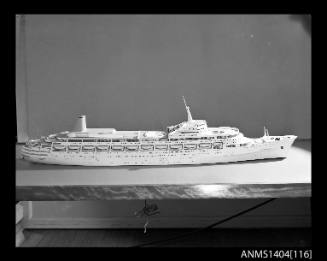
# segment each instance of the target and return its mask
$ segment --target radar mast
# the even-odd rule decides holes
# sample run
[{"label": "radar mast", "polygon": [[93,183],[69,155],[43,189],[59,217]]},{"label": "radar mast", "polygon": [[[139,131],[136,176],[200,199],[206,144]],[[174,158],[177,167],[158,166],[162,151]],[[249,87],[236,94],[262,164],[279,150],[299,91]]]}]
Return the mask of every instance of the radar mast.
[{"label": "radar mast", "polygon": [[182,96],[185,106],[187,112],[188,120],[188,121],[192,121],[193,119],[191,113],[189,105],[188,107],[186,101],[184,97],[185,96]]}]

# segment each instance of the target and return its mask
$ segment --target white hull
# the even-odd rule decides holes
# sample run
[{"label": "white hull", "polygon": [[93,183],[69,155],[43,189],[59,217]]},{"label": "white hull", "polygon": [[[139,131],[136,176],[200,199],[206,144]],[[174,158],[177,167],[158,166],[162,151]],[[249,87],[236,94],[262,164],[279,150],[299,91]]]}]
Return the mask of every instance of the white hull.
[{"label": "white hull", "polygon": [[30,161],[41,163],[67,165],[102,166],[142,165],[165,165],[188,164],[205,164],[224,163],[262,159],[273,158],[283,158],[287,156],[288,151],[295,139],[295,135],[294,137],[277,141],[254,144],[248,147],[242,147],[230,148],[225,146],[221,149],[208,149],[186,150],[182,149],[177,151],[168,150],[164,151],[155,150],[151,151],[114,151],[110,150],[104,151],[91,151],[87,152],[77,151],[60,151],[44,150],[37,148],[33,149],[24,147],[22,151],[23,157]]}]

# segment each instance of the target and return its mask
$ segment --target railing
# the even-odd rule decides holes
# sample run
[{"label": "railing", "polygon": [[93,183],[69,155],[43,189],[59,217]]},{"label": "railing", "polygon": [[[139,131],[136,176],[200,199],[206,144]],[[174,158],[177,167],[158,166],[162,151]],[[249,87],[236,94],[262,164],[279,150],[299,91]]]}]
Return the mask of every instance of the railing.
[{"label": "railing", "polygon": [[[185,144],[181,143],[169,144],[170,143],[162,144],[143,144],[141,143],[137,145],[122,145],[118,144],[114,145],[114,144],[109,145],[109,143],[105,149],[97,147],[103,146],[102,147],[107,145],[96,145],[92,148],[86,148],[85,149],[83,145],[79,145],[79,149],[70,149],[69,146],[71,145],[67,145],[60,143],[56,144],[59,145],[63,145],[65,148],[60,149],[55,147],[57,145],[53,142],[50,147],[48,147],[50,151],[62,151],[81,152],[79,151],[88,152],[97,152],[124,151],[134,152],[139,151],[179,151],[183,150],[187,151],[199,149],[201,150],[206,149],[214,149],[214,150],[223,148],[223,143],[221,142],[208,143],[208,142],[204,143],[204,142],[196,144],[194,143]],[[235,147],[235,145],[227,145],[227,147]],[[165,144],[165,148],[159,146],[164,146]],[[90,146],[89,144],[84,146]],[[133,148],[130,146],[135,146]]]}]

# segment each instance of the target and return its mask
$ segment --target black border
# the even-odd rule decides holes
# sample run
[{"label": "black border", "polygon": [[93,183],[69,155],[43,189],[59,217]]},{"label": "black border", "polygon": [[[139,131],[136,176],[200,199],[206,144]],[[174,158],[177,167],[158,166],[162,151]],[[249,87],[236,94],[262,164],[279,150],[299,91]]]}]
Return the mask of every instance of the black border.
[{"label": "black border", "polygon": [[[9,207],[11,207],[10,214],[6,214],[8,220],[5,224],[11,224],[15,218],[15,186],[16,182],[15,177],[15,145],[17,141],[16,101],[15,96],[15,18],[16,14],[277,14],[304,14],[310,17],[310,19],[307,17],[301,22],[308,23],[309,20],[310,36],[311,34],[311,26],[312,16],[311,11],[306,8],[300,8],[293,10],[285,8],[280,8],[262,9],[258,8],[254,9],[247,8],[241,9],[236,9],[222,8],[218,9],[212,8],[194,8],[190,7],[178,8],[164,8],[160,9],[140,8],[130,8],[92,9],[86,8],[56,9],[22,8],[15,11],[7,12],[8,32],[9,39],[8,44],[8,53],[8,84],[5,88],[9,90],[8,100],[7,98],[8,106],[3,112],[7,116],[5,122],[6,129],[9,124],[10,132],[10,139],[5,139],[8,145],[7,149],[6,160],[8,163],[9,171],[6,169],[4,173],[6,180],[3,181],[3,188],[5,188],[3,195],[7,195],[11,198],[8,201],[6,197],[3,199],[8,202]],[[234,258],[239,259],[241,251],[245,249],[263,249],[261,248],[201,248],[208,253],[213,249],[216,253],[210,258],[217,259],[221,259],[221,257]],[[8,234],[9,238],[6,235],[6,243],[11,247],[15,247],[15,222],[12,229],[9,225],[3,226]],[[146,248],[148,255],[138,256],[141,258],[150,258],[153,254],[152,258],[158,258],[157,254],[153,253],[148,253],[149,248]],[[187,252],[192,255],[200,249],[186,249],[183,254]],[[134,249],[131,254],[137,254],[140,249]],[[209,256],[201,254],[202,258],[209,258]],[[10,197],[12,188],[14,197]],[[283,249],[289,249],[281,246],[278,250]],[[268,248],[267,249],[277,250],[276,248]],[[291,248],[294,249],[303,249],[301,248]],[[5,211],[2,213],[9,213]],[[13,173],[10,172],[14,169]],[[168,251],[170,258],[170,252]],[[156,250],[156,248],[151,248]]]}]

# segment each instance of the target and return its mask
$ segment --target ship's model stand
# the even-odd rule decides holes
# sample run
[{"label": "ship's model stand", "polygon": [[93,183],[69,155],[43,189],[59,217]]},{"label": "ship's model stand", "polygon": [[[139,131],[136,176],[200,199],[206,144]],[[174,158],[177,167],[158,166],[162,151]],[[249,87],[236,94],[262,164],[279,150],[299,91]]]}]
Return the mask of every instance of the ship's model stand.
[{"label": "ship's model stand", "polygon": [[22,155],[24,159],[35,162],[51,164],[97,166],[144,165],[200,164],[233,162],[271,158],[285,158],[289,149],[297,137],[293,135],[279,136],[269,136],[268,129],[264,128],[264,136],[260,138],[246,138],[237,128],[229,127],[208,127],[205,120],[194,120],[183,96],[188,118],[187,121],[168,127],[166,132],[160,131],[118,131],[112,128],[86,128],[86,116],[80,116],[73,132],[67,131],[34,140],[30,140],[22,147]]}]

